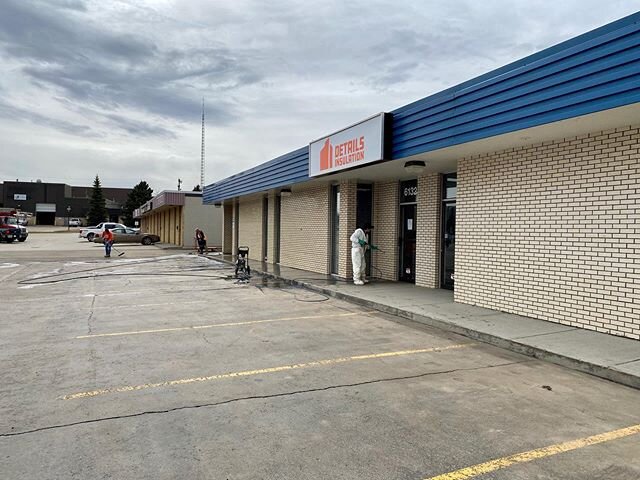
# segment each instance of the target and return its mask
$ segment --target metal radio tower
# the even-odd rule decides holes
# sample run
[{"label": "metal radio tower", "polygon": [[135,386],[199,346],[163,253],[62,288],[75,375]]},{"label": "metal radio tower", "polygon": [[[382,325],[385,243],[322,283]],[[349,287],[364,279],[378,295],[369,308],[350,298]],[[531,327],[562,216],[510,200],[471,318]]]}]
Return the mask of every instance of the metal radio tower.
[{"label": "metal radio tower", "polygon": [[204,189],[205,183],[205,122],[204,101],[204,97],[202,100],[202,127],[201,150],[201,164],[200,181],[200,185],[201,189]]}]

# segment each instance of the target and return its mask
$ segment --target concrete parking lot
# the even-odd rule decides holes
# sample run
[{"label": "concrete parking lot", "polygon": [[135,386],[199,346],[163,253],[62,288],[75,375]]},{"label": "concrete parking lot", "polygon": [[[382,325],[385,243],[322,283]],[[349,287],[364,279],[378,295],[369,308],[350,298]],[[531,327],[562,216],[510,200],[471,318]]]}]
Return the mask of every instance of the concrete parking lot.
[{"label": "concrete parking lot", "polygon": [[229,267],[215,260],[154,247],[124,246],[125,256],[103,260],[101,248],[68,233],[40,234],[19,245],[0,244],[0,285],[4,302],[0,319],[0,474],[1,478],[312,479],[628,479],[640,478],[640,391],[313,293],[254,277],[249,284],[236,282]]}]

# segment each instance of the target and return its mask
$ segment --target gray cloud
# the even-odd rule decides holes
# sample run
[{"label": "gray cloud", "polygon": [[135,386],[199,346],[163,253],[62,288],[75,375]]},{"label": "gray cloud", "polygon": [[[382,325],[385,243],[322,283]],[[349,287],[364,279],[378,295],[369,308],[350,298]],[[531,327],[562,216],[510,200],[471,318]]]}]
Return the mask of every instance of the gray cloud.
[{"label": "gray cloud", "polygon": [[87,125],[78,124],[59,119],[53,119],[34,111],[30,111],[10,104],[0,100],[0,118],[9,118],[15,121],[23,121],[46,127],[50,127],[63,133],[82,136],[101,137],[102,135]]},{"label": "gray cloud", "polygon": [[[3,0],[0,18],[0,55],[4,69],[0,87],[0,137],[9,139],[0,154],[1,174],[26,178],[25,168],[47,170],[40,157],[54,155],[58,173],[73,170],[80,178],[93,176],[81,159],[90,154],[104,167],[122,175],[122,164],[128,165],[121,182],[149,175],[156,190],[174,185],[178,173],[188,183],[198,184],[199,126],[202,96],[206,97],[208,182],[304,146],[309,140],[382,110],[390,110],[635,11],[638,4],[630,0],[552,2],[548,0],[509,1],[437,0],[422,2],[376,0],[341,2],[337,0],[212,2],[208,0],[109,0]],[[20,162],[9,161],[8,154],[33,157]]]}]

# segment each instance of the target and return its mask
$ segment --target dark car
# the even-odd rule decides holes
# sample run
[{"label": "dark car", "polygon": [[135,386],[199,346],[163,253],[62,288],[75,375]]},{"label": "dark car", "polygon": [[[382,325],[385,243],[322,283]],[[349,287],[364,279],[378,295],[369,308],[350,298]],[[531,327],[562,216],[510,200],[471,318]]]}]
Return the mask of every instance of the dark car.
[{"label": "dark car", "polygon": [[[114,237],[114,243],[141,243],[144,245],[150,245],[159,242],[160,238],[158,235],[140,232],[134,229],[128,228],[115,228],[110,231]],[[103,241],[100,236],[96,236],[93,240],[94,243],[102,243]]]}]

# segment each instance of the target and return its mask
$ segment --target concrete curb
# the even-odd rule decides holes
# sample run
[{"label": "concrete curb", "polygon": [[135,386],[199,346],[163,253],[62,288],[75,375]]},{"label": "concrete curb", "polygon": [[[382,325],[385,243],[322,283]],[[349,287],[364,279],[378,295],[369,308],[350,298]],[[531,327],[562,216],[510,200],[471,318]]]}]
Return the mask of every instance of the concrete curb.
[{"label": "concrete curb", "polygon": [[[524,355],[546,361],[578,371],[590,374],[613,382],[640,389],[640,377],[635,376],[604,365],[599,365],[576,358],[529,345],[517,341],[478,331],[453,323],[364,299],[310,283],[287,278],[267,272],[252,269],[252,273],[258,274],[265,278],[281,281],[287,284],[305,289],[385,313],[442,330],[462,335],[466,337]],[[223,262],[233,266],[233,262],[219,258]]]}]

